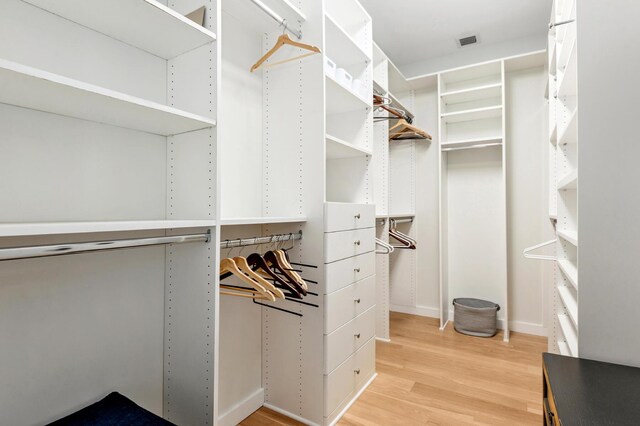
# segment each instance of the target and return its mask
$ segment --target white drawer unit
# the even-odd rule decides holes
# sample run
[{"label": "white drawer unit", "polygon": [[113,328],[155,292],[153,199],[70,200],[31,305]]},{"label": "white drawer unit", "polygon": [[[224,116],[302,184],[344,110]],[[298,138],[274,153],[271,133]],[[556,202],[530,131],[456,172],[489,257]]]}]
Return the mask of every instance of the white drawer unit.
[{"label": "white drawer unit", "polygon": [[375,205],[371,204],[330,203],[325,203],[325,232],[332,232],[357,229],[368,228],[375,226]]},{"label": "white drawer unit", "polygon": [[340,327],[332,333],[324,336],[325,358],[325,374],[329,374],[345,360],[372,338],[375,334],[375,307],[372,307],[357,317],[346,324]]},{"label": "white drawer unit", "polygon": [[364,386],[374,373],[375,369],[375,338],[371,338],[357,351],[341,364],[332,372],[328,375],[325,375],[325,408],[324,413],[325,417],[335,416],[338,407],[344,407],[353,396]]},{"label": "white drawer unit", "polygon": [[375,275],[374,275],[325,296],[325,334],[329,334],[375,305]]},{"label": "white drawer unit", "polygon": [[365,253],[375,251],[375,228],[362,229],[329,233],[325,233],[325,263],[330,263],[339,260],[359,255]]},{"label": "white drawer unit", "polygon": [[326,293],[330,293],[345,287],[355,282],[375,274],[375,252],[369,252],[361,255],[351,257],[325,265],[325,271]]}]

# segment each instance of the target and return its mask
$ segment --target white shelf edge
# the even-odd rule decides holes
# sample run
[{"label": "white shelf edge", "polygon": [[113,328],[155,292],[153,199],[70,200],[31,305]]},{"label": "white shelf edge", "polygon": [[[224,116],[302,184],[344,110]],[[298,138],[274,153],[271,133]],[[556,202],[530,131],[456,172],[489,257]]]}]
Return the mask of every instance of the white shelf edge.
[{"label": "white shelf edge", "polygon": [[393,219],[400,219],[409,218],[413,218],[415,217],[415,213],[408,213],[404,212],[406,213],[398,213],[388,214],[386,217]]},{"label": "white shelf edge", "polygon": [[372,108],[373,106],[373,101],[367,101],[360,95],[348,88],[339,83],[335,78],[327,74],[325,74],[325,78],[330,81],[344,91],[359,101],[363,104],[368,108]]},{"label": "white shelf edge", "polygon": [[561,355],[566,356],[571,356],[570,348],[566,342],[558,341],[557,340],[558,349]]},{"label": "white shelf edge", "polygon": [[494,83],[492,84],[484,85],[470,88],[457,90],[441,93],[440,96],[442,98],[449,96],[469,93],[473,93],[473,92],[502,87],[502,83]]},{"label": "white shelf edge", "polygon": [[170,229],[212,227],[216,226],[216,220],[134,220],[132,221],[90,221],[68,222],[44,222],[22,223],[0,223],[0,237],[11,237],[68,234],[73,234],[107,232],[134,231]]},{"label": "white shelf edge", "polygon": [[578,306],[577,302],[571,293],[568,287],[560,286],[558,288],[558,292],[562,301],[571,320],[576,328],[578,328]]},{"label": "white shelf edge", "polygon": [[502,137],[488,137],[490,138],[485,138],[469,139],[457,141],[450,141],[441,143],[441,148],[453,148],[471,146],[484,144],[495,143],[502,143]]},{"label": "white shelf edge", "polygon": [[466,121],[472,121],[476,118],[472,118],[468,120],[458,120],[450,122],[446,120],[452,119],[456,119],[460,117],[469,116],[473,117],[474,115],[481,114],[487,112],[502,111],[503,107],[502,105],[486,107],[472,109],[461,111],[446,113],[441,114],[441,119],[443,119],[446,123],[450,123]]},{"label": "white shelf edge", "polygon": [[564,275],[567,279],[573,286],[577,291],[578,287],[578,271],[571,261],[567,259],[558,259],[557,261],[559,268]]},{"label": "white shelf edge", "polygon": [[574,42],[569,55],[569,58],[565,67],[562,73],[562,78],[558,81],[557,90],[557,97],[561,97],[566,95],[569,96],[573,95],[573,93],[567,94],[567,80],[566,76],[569,74],[575,74],[575,70],[572,69],[577,66],[576,61],[577,61],[576,54],[576,43]]},{"label": "white shelf edge", "polygon": [[295,216],[291,217],[256,217],[234,218],[224,218],[220,220],[220,225],[223,226],[256,225],[267,224],[294,223],[302,223],[307,221],[307,217],[301,216]]},{"label": "white shelf edge", "polygon": [[372,156],[373,154],[371,150],[366,149],[358,147],[350,143],[328,134],[325,136],[325,140],[338,147],[344,151],[351,151],[353,155],[339,156],[330,156],[329,153],[330,150],[328,142],[326,149],[327,151],[327,159],[348,158],[358,157],[365,156]]},{"label": "white shelf edge", "polygon": [[575,333],[575,331],[571,322],[567,315],[563,314],[558,314],[557,316],[559,321],[562,332],[569,347],[572,356],[578,356],[578,339]]},{"label": "white shelf edge", "polygon": [[[7,99],[0,95],[0,100],[8,104],[34,110],[127,128],[167,136],[216,126],[216,120],[211,119],[161,104],[55,74],[3,59],[0,59],[0,81],[4,79],[4,74],[7,74],[6,79],[15,79],[22,83],[25,78],[29,80],[28,84],[40,84],[39,89],[47,89],[64,91],[87,99],[82,99],[82,107],[69,107],[69,102],[62,96],[58,99],[53,100],[45,106],[46,101],[31,94],[31,99],[15,94],[7,94],[8,97],[17,96],[20,100]],[[183,124],[179,132],[160,132],[158,128],[153,129],[147,126],[131,126],[123,123],[132,117],[129,112],[124,120],[121,108],[127,105],[132,105],[140,114],[155,113],[164,117],[171,116],[190,122],[189,126]],[[110,120],[102,120],[96,117],[97,111],[92,111],[88,116],[87,111],[91,105],[97,105],[98,101],[110,111],[118,111],[119,116]],[[154,122],[162,117],[156,117],[152,120],[145,116],[146,122]],[[76,104],[81,102],[76,98]]]},{"label": "white shelf edge", "polygon": [[578,245],[578,237],[577,232],[573,231],[569,231],[557,229],[557,235],[566,241],[577,247]]},{"label": "white shelf edge", "polygon": [[561,134],[558,135],[557,140],[558,143],[563,144],[575,143],[577,141],[568,141],[568,142],[564,140],[567,134],[569,129],[573,126],[576,126],[577,124],[574,120],[578,119],[577,118],[577,109],[575,109],[572,113],[567,125],[562,130]]},{"label": "white shelf edge", "polygon": [[329,13],[325,12],[325,19],[329,20],[343,35],[347,39],[349,40],[352,45],[356,48],[368,62],[372,62],[372,59],[358,44],[344,29]]},{"label": "white shelf edge", "polygon": [[577,188],[578,174],[577,170],[573,170],[567,174],[559,180],[557,186],[558,190],[575,189]]},{"label": "white shelf edge", "polygon": [[[167,60],[175,57],[206,44],[217,40],[217,35],[208,29],[194,22],[183,15],[156,0],[121,1],[117,2],[113,0],[104,3],[101,7],[111,7],[110,13],[103,13],[96,17],[92,8],[81,0],[58,2],[54,2],[47,0],[24,0],[30,4],[98,32]],[[180,35],[173,36],[174,44],[162,45],[162,41],[153,36],[173,22],[177,23],[183,35],[188,30],[191,41],[187,43],[176,41],[181,39]],[[145,16],[137,16],[132,9],[141,7],[147,8]],[[120,25],[109,25],[109,20],[118,20]],[[152,17],[152,22],[144,21],[145,17]],[[155,31],[149,31],[150,27],[160,29]],[[152,25],[144,25],[140,27],[141,22]],[[192,37],[196,35],[197,41]]]}]

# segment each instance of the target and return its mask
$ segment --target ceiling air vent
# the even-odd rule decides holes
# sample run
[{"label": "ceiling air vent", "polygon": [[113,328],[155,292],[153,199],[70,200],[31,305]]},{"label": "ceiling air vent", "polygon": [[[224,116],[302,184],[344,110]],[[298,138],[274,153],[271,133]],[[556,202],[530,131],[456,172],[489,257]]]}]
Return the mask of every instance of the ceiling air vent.
[{"label": "ceiling air vent", "polygon": [[463,47],[474,44],[478,42],[477,37],[474,35],[466,37],[465,37],[458,39],[458,43],[460,47]]}]

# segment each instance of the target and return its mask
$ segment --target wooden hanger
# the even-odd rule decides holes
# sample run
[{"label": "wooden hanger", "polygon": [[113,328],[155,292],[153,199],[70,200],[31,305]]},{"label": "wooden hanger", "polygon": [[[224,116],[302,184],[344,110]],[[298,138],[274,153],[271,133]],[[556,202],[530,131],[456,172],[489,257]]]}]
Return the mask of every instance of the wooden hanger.
[{"label": "wooden hanger", "polygon": [[302,295],[295,286],[285,281],[271,270],[268,264],[262,256],[256,252],[247,257],[247,262],[255,272],[266,278],[271,279],[283,289],[287,290],[291,295],[293,297],[297,299],[302,299]]},{"label": "wooden hanger", "polygon": [[273,293],[276,298],[284,299],[285,297],[284,293],[280,289],[276,288],[273,284],[266,280],[260,275],[251,269],[250,265],[248,263],[246,258],[238,256],[233,258],[234,261],[240,270],[246,274],[252,279],[256,281],[269,291]]},{"label": "wooden hanger", "polygon": [[263,296],[268,300],[275,301],[275,295],[269,291],[259,283],[249,277],[243,272],[238,268],[238,266],[233,259],[226,258],[221,260],[220,265],[220,274],[230,272],[239,278],[244,282],[254,288],[255,288],[258,293]]},{"label": "wooden hanger", "polygon": [[321,51],[318,47],[294,41],[290,38],[288,34],[281,34],[278,38],[274,46],[251,67],[251,72],[253,72],[260,67],[273,55],[281,48],[286,45],[288,45],[310,51],[310,53],[306,53],[301,55],[267,65],[264,67],[271,67],[320,53]]},{"label": "wooden hanger", "polygon": [[417,127],[410,124],[402,117],[394,126],[389,129],[390,135],[390,140],[398,140],[410,138],[413,139],[425,139],[432,140],[432,136],[423,130]]},{"label": "wooden hanger", "polygon": [[302,287],[306,290],[308,290],[308,286],[306,282],[302,278],[294,269],[292,265],[290,264],[284,251],[280,249],[274,251],[280,263],[290,274],[296,281]]}]

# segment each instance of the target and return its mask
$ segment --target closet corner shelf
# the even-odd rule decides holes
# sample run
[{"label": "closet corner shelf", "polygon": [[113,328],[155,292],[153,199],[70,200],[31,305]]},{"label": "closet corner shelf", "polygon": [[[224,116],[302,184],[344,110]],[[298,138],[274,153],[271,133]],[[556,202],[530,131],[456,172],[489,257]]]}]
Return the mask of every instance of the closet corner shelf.
[{"label": "closet corner shelf", "polygon": [[578,245],[578,237],[577,232],[573,231],[564,230],[558,229],[556,234],[564,240],[577,247]]},{"label": "closet corner shelf", "polygon": [[500,117],[502,113],[502,105],[494,106],[447,113],[441,115],[442,120],[447,124],[469,121]]},{"label": "closet corner shelf", "polygon": [[566,259],[558,259],[557,261],[559,268],[573,287],[577,290],[578,288],[578,272],[577,268],[570,260]]},{"label": "closet corner shelf", "polygon": [[342,27],[338,23],[331,15],[325,13],[326,27],[326,48],[329,58],[334,61],[338,67],[344,68],[348,68],[355,65],[361,65],[363,69],[364,67],[373,60]]},{"label": "closet corner shelf", "polygon": [[494,83],[496,84],[491,84],[473,87],[465,89],[446,92],[440,95],[446,104],[452,104],[461,103],[490,98],[500,97],[502,94],[502,83]]},{"label": "closet corner shelf", "polygon": [[200,116],[150,101],[117,92],[9,61],[0,59],[0,103],[111,125],[166,136],[173,135],[216,126],[215,120]]},{"label": "closet corner shelf", "polygon": [[477,146],[479,145],[500,144],[502,143],[502,137],[491,137],[487,138],[470,139],[457,141],[445,142],[441,143],[441,149],[456,148],[467,148]]},{"label": "closet corner shelf", "polygon": [[578,170],[574,170],[570,172],[558,181],[558,190],[563,190],[576,189],[578,184]]},{"label": "closet corner shelf", "polygon": [[127,44],[141,49],[164,59],[170,59],[201,46],[216,40],[216,35],[207,29],[195,23],[179,13],[155,0],[113,0],[105,1],[67,0],[63,1],[41,0],[25,0],[27,2],[54,14],[106,35]]},{"label": "closet corner shelf", "polygon": [[333,115],[351,111],[363,110],[372,108],[372,99],[366,100],[361,96],[337,82],[333,77],[326,75],[326,102],[327,114]]},{"label": "closet corner shelf", "polygon": [[564,314],[558,314],[558,320],[563,334],[572,356],[578,356],[578,338],[576,332],[572,323],[568,316]]},{"label": "closet corner shelf", "polygon": [[563,128],[561,133],[558,138],[558,143],[562,145],[577,143],[577,109],[572,112],[566,126]]},{"label": "closet corner shelf", "polygon": [[220,226],[230,226],[253,225],[275,224],[294,223],[302,223],[307,221],[307,218],[303,216],[295,216],[291,217],[256,217],[234,218],[228,218],[220,220]]},{"label": "closet corner shelf", "polygon": [[326,134],[326,159],[336,159],[360,157],[372,156],[372,150],[361,148],[335,137]]},{"label": "closet corner shelf", "polygon": [[116,232],[171,229],[194,228],[210,228],[216,226],[216,220],[136,220],[132,221],[92,221],[70,222],[4,223],[0,223],[0,237],[13,237],[47,235],[72,234],[107,232]]},{"label": "closet corner shelf", "polygon": [[578,303],[575,297],[571,292],[569,288],[561,285],[558,289],[558,293],[567,312],[569,317],[576,328],[578,328]]}]

